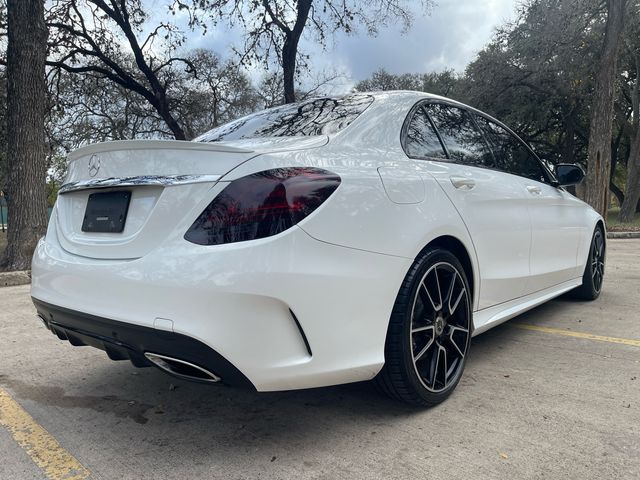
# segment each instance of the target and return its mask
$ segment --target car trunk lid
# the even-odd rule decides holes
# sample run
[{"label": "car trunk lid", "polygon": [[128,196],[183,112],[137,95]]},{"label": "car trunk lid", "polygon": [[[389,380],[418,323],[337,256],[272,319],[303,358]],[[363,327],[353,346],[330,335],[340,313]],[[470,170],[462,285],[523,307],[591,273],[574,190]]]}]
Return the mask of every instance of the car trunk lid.
[{"label": "car trunk lid", "polygon": [[[263,153],[316,147],[326,143],[326,137],[295,137],[208,143],[177,141],[148,140],[107,142],[83,147],[69,155],[68,173],[57,200],[54,217],[58,239],[65,250],[80,256],[103,259],[131,259],[141,257],[161,243],[191,211],[208,199],[207,193],[221,177],[249,159]],[[104,203],[109,201],[106,196],[118,191],[129,198],[105,210]],[[122,228],[100,228],[99,222],[118,222],[119,216]]]}]

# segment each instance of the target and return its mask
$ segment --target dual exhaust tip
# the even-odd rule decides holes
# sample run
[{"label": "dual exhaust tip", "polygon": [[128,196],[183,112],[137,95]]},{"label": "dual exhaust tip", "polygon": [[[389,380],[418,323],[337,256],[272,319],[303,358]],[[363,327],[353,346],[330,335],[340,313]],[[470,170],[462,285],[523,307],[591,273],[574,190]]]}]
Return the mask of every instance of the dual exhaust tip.
[{"label": "dual exhaust tip", "polygon": [[[145,352],[144,355],[148,361],[152,363],[153,365],[170,374],[185,380],[208,383],[218,383],[222,381],[221,377],[199,366],[183,360],[159,354],[149,352]],[[73,338],[52,327],[49,321],[43,315],[39,314],[37,316],[42,320],[46,328],[57,334],[59,338],[70,341],[73,345],[87,345],[79,340],[76,344]],[[144,365],[135,363],[133,356],[131,359],[135,366],[146,366]],[[123,359],[126,357],[114,358],[110,355],[112,359]],[[106,349],[108,354],[110,350]]]},{"label": "dual exhaust tip", "polygon": [[210,383],[219,383],[222,379],[213,373],[199,366],[183,360],[159,354],[149,352],[145,352],[144,355],[151,363],[162,370],[175,376],[186,380]]},{"label": "dual exhaust tip", "polygon": [[[182,360],[157,353],[145,352],[144,355],[148,361],[160,369],[170,374],[183,379],[197,382],[212,383],[220,383],[223,379],[206,369],[185,360]],[[68,340],[74,345],[87,345],[87,344],[67,334],[65,330],[54,328],[50,322],[44,316],[38,313],[38,315],[46,327],[57,335],[62,340]],[[135,366],[140,367],[146,366],[143,362],[135,361],[136,357],[130,356],[131,360]],[[112,356],[108,348],[105,348],[109,357],[115,360],[121,360],[127,358],[123,356],[117,357]]]}]

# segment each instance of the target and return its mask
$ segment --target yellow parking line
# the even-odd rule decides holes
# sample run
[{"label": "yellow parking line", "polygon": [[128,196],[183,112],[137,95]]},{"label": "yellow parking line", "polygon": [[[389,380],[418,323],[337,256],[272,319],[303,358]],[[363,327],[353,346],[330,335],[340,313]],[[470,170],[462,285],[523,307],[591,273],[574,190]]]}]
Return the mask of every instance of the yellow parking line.
[{"label": "yellow parking line", "polygon": [[0,425],[6,427],[16,441],[27,453],[34,462],[50,480],[81,480],[90,478],[90,471],[70,454],[13,399],[6,391],[0,388]]},{"label": "yellow parking line", "polygon": [[535,331],[552,334],[597,341],[640,347],[640,340],[615,337],[602,336],[588,333],[578,332],[553,328],[531,325],[512,323],[511,325],[516,328]]}]

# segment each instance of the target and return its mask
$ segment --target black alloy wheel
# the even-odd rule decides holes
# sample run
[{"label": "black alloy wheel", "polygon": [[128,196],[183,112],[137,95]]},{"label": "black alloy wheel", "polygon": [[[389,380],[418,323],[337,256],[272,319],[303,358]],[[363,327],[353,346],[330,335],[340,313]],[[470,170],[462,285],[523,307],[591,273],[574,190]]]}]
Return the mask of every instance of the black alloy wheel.
[{"label": "black alloy wheel", "polygon": [[598,298],[601,292],[604,280],[606,247],[605,238],[602,228],[599,226],[595,229],[590,246],[589,254],[583,275],[582,285],[571,292],[574,297],[584,300],[594,300]]},{"label": "black alloy wheel", "polygon": [[472,330],[472,297],[464,269],[456,257],[448,251],[434,248],[418,258],[407,275],[398,295],[390,323],[385,350],[385,366],[377,378],[378,384],[384,392],[391,396],[413,404],[430,406],[440,403],[450,395],[461,378],[468,354]]}]

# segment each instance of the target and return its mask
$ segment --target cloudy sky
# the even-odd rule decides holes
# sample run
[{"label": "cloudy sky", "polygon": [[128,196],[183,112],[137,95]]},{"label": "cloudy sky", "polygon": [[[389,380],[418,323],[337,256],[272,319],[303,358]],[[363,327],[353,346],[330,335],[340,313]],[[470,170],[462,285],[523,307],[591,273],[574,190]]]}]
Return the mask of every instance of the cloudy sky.
[{"label": "cloudy sky", "polygon": [[[373,38],[360,31],[355,35],[338,34],[325,52],[308,41],[303,41],[301,48],[312,56],[312,64],[315,71],[337,71],[345,75],[350,83],[366,78],[381,67],[393,73],[439,71],[447,68],[462,71],[491,37],[495,28],[514,17],[517,0],[436,0],[437,4],[428,17],[417,13],[413,26],[409,32],[402,34],[400,25],[393,25],[381,30],[378,36]],[[188,46],[209,48],[224,56],[228,55],[233,44],[242,45],[242,32],[218,27],[209,31],[206,35],[192,35]]]}]

